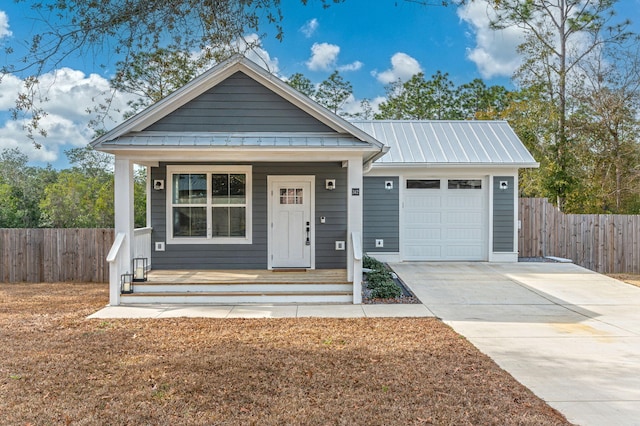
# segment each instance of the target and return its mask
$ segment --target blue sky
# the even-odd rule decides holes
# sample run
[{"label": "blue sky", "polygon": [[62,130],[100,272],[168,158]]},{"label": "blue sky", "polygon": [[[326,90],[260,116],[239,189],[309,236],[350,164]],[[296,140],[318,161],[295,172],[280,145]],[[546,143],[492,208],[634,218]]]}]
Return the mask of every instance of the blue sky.
[{"label": "blue sky", "polygon": [[[520,61],[515,48],[523,38],[517,28],[495,33],[488,28],[487,7],[484,0],[477,0],[464,7],[425,6],[414,2],[398,0],[349,0],[324,9],[319,1],[309,1],[310,5],[302,6],[299,1],[285,0],[283,6],[284,42],[276,41],[269,25],[260,29],[270,32],[257,52],[276,74],[285,78],[299,71],[317,84],[326,78],[336,69],[354,86],[354,97],[346,108],[354,111],[363,97],[377,102],[383,101],[385,84],[398,79],[405,80],[420,70],[429,76],[438,71],[447,72],[455,84],[462,84],[481,77],[488,85],[498,84],[511,87],[510,76]],[[50,136],[42,141],[43,148],[35,150],[20,129],[22,123],[9,120],[7,112],[21,83],[19,76],[6,76],[0,85],[0,148],[18,147],[28,154],[35,165],[53,164],[57,168],[68,167],[63,150],[73,147],[87,145],[93,133],[87,128],[88,116],[85,111],[92,106],[92,101],[107,89],[116,58],[102,54],[98,57],[71,57],[40,80],[49,87],[47,95],[51,99],[46,107],[50,114],[44,119]],[[5,0],[0,5],[0,47],[19,46],[39,27],[39,23],[28,17],[31,12],[24,5]],[[640,22],[640,0],[622,0],[617,8],[620,17]],[[116,104],[123,105],[127,99],[118,97]],[[634,29],[638,31],[638,23],[634,21]],[[13,60],[5,56],[2,60]]]}]

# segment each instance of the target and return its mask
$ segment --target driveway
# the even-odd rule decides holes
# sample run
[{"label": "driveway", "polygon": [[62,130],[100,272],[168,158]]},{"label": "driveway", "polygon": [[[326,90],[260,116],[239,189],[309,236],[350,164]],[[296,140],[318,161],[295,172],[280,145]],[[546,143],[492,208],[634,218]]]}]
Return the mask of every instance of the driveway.
[{"label": "driveway", "polygon": [[569,421],[582,425],[640,425],[640,289],[571,264],[551,263],[522,263],[500,264],[478,263],[404,263],[390,265],[429,309],[536,394],[565,415]]}]

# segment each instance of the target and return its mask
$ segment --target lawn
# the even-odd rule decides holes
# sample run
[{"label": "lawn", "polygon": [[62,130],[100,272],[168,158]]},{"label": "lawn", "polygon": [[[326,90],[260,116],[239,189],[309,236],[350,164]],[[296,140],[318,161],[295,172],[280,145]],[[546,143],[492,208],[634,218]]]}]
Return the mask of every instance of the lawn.
[{"label": "lawn", "polygon": [[611,277],[627,283],[635,286],[640,287],[640,275],[638,274],[607,274]]},{"label": "lawn", "polygon": [[0,284],[0,418],[4,424],[29,425],[149,424],[154,425],[272,425],[402,425],[421,424],[474,425],[567,425],[566,420],[438,319],[188,319],[86,320],[86,316],[104,306],[108,299],[106,284]]}]

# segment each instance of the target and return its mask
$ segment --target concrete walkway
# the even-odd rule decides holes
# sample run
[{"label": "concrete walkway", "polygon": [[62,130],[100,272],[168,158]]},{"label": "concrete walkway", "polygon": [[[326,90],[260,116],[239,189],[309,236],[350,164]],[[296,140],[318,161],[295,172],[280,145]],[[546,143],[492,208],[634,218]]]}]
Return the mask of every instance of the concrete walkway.
[{"label": "concrete walkway", "polygon": [[495,264],[481,263],[407,263],[391,265],[428,308],[536,394],[565,415],[569,421],[582,425],[640,425],[640,289],[571,264],[539,263]]},{"label": "concrete walkway", "polygon": [[142,305],[120,306],[108,306],[89,316],[90,319],[95,318],[107,319],[116,318],[165,318],[188,317],[213,318],[286,318],[305,317],[338,318],[381,317],[433,317],[434,315],[425,305],[419,304],[385,305],[343,305],[339,304],[319,305],[240,305],[230,306],[213,305],[201,306],[179,305]]}]

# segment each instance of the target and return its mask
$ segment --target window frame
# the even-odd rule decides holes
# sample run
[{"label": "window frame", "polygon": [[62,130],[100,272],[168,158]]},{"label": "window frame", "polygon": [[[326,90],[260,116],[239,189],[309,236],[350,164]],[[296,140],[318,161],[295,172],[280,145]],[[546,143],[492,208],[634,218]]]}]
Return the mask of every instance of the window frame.
[{"label": "window frame", "polygon": [[[168,165],[166,170],[166,244],[252,244],[252,166],[248,165]],[[229,207],[245,207],[245,235],[241,237],[214,237],[212,227],[213,207],[221,205],[213,203],[212,184],[212,178],[213,174],[245,174],[245,204],[230,204]],[[173,176],[181,174],[206,174],[206,202],[201,204],[191,204],[173,203]],[[206,236],[186,236],[174,237],[173,207],[188,207],[205,207],[207,226]]]}]

